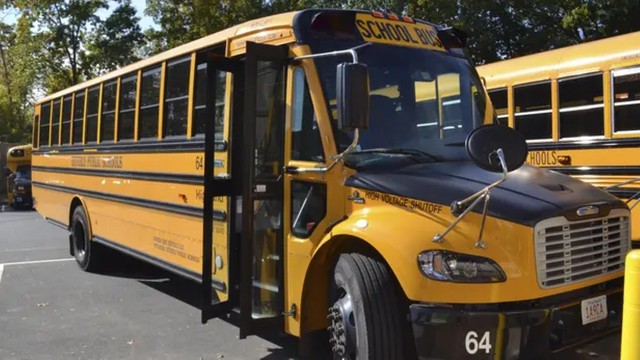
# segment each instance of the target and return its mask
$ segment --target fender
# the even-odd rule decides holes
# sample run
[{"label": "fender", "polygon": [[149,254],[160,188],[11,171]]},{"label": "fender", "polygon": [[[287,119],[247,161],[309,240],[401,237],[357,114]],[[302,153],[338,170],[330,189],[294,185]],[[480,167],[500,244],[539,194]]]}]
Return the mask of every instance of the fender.
[{"label": "fender", "polygon": [[87,204],[82,196],[77,194],[73,194],[69,207],[69,218],[67,228],[70,229],[72,220],[73,212],[77,206],[82,206],[85,210],[85,214],[87,218],[88,222],[88,230],[91,236],[92,241],[93,239],[92,223],[91,219]]},{"label": "fender", "polygon": [[[407,297],[416,298],[416,290],[420,288],[416,282],[424,279],[419,271],[417,263],[417,256],[429,243],[428,231],[425,220],[422,216],[418,216],[396,208],[384,206],[358,210],[352,213],[348,219],[335,226],[329,235],[324,238],[317,248],[313,257],[326,246],[331,245],[329,239],[339,237],[350,237],[359,239],[373,248],[387,263]],[[408,224],[402,226],[402,232],[398,232],[398,224]]]}]

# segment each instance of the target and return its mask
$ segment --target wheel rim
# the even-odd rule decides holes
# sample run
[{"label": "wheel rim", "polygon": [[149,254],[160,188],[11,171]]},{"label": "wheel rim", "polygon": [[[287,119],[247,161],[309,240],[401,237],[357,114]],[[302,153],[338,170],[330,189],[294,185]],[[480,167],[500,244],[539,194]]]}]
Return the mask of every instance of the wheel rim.
[{"label": "wheel rim", "polygon": [[338,289],[338,298],[335,302],[329,309],[329,313],[328,318],[330,322],[329,330],[330,342],[332,349],[334,359],[355,359],[357,346],[356,333],[355,315],[353,311],[353,305],[351,297],[347,290],[342,287]]},{"label": "wheel rim", "polygon": [[85,241],[86,241],[84,226],[82,225],[81,221],[76,221],[74,225],[73,232],[75,249],[75,253],[78,259],[84,259],[86,252],[86,245]]}]

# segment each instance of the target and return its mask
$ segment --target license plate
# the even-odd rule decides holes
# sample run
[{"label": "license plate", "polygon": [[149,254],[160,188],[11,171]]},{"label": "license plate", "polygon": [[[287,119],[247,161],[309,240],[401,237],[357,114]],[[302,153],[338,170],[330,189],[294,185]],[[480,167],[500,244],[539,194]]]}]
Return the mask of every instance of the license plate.
[{"label": "license plate", "polygon": [[607,300],[606,295],[581,301],[582,324],[585,325],[607,318],[608,311],[607,310]]}]

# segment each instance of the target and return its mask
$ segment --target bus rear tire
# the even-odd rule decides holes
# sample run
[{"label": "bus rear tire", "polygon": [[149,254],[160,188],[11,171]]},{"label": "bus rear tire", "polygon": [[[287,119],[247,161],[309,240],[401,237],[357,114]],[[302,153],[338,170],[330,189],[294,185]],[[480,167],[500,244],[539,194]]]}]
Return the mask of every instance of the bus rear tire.
[{"label": "bus rear tire", "polygon": [[90,231],[89,222],[84,209],[82,206],[77,206],[74,211],[72,216],[71,227],[70,227],[73,251],[76,261],[81,269],[88,272],[96,272],[100,267],[100,263],[99,244],[95,244],[92,240]]},{"label": "bus rear tire", "polygon": [[341,254],[334,269],[334,276],[331,282],[329,308],[329,340],[334,359],[404,359],[401,316],[396,285],[386,265],[378,260],[359,254]]}]

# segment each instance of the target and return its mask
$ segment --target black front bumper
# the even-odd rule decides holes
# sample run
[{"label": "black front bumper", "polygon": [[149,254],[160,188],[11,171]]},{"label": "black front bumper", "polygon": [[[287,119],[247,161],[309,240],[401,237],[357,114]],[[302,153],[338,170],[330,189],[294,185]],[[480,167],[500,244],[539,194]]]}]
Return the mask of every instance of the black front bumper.
[{"label": "black front bumper", "polygon": [[[417,355],[420,360],[471,359],[544,359],[550,354],[605,335],[621,327],[622,301],[622,289],[606,292],[608,318],[582,326],[581,301],[603,295],[603,293],[566,301],[555,306],[549,305],[538,308],[521,310],[473,310],[417,304],[411,305],[411,317]],[[513,304],[503,304],[505,309],[514,308]],[[519,307],[526,303],[518,303]]]}]

